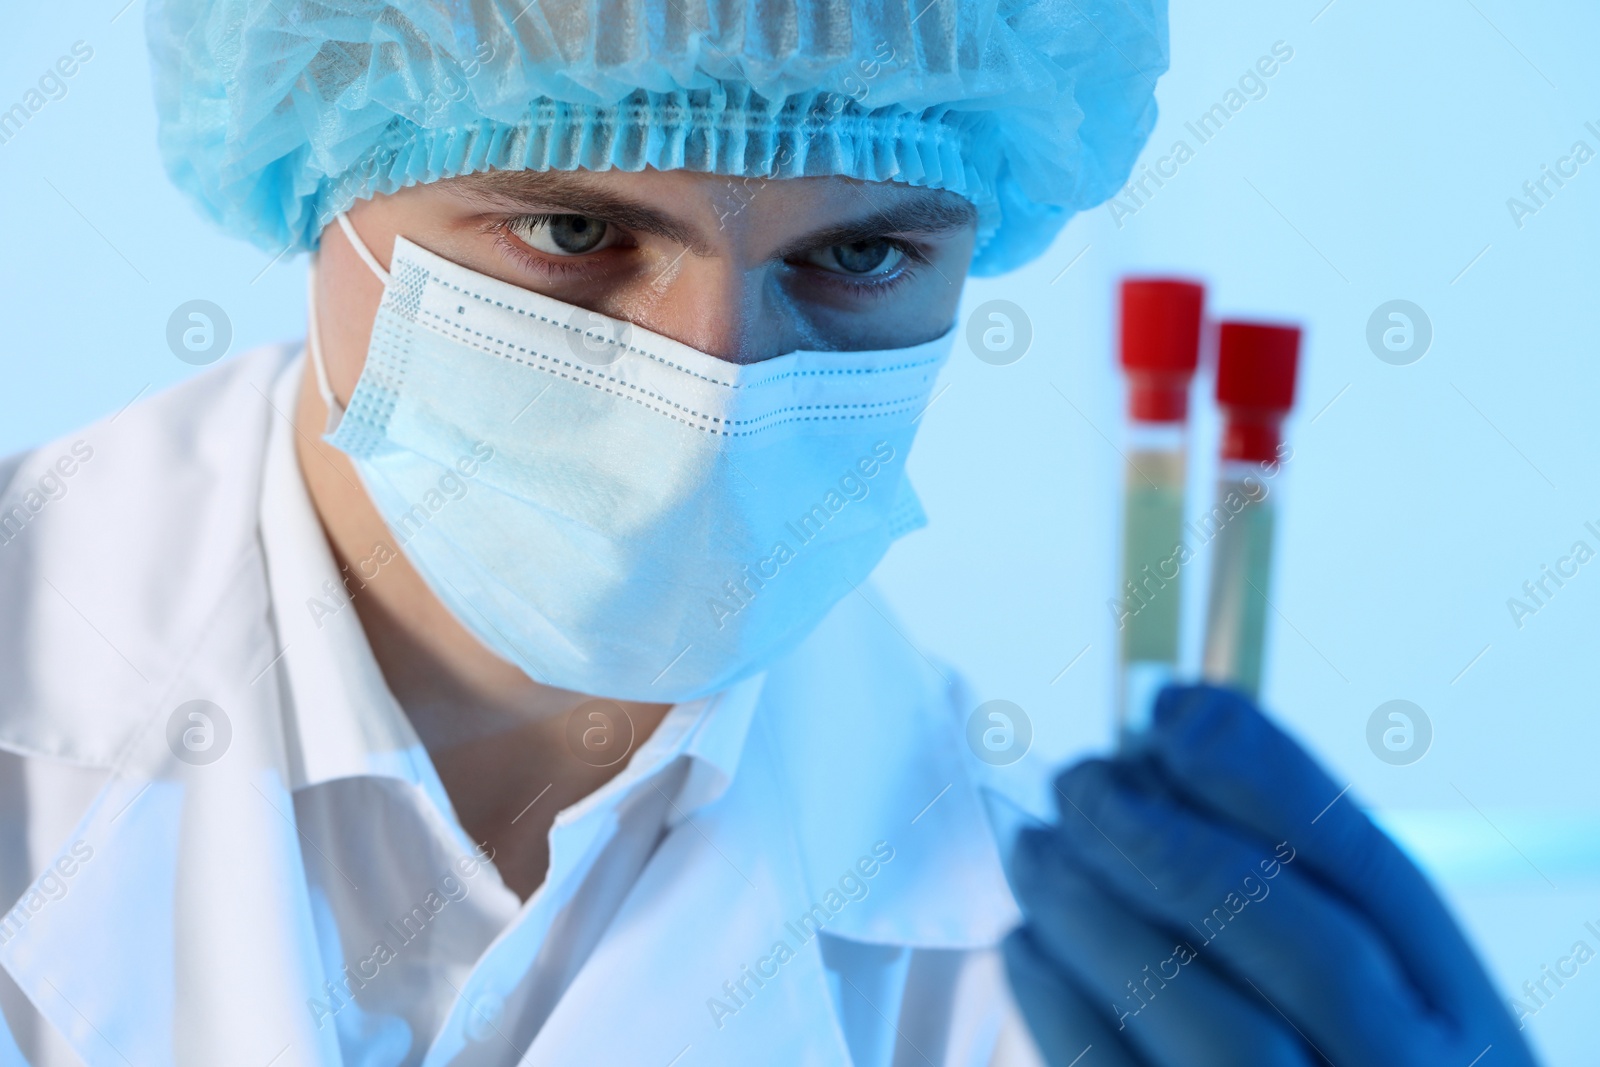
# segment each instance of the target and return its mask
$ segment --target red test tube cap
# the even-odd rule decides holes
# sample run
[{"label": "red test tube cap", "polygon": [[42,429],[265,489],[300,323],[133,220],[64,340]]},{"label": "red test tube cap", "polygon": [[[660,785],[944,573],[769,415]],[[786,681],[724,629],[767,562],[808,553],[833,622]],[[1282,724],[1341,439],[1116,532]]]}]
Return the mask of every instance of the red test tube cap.
[{"label": "red test tube cap", "polygon": [[1219,325],[1216,399],[1227,415],[1221,450],[1223,459],[1262,462],[1275,461],[1281,440],[1280,425],[1293,403],[1301,335],[1300,327],[1240,321],[1224,321]]},{"label": "red test tube cap", "polygon": [[1182,422],[1187,418],[1189,384],[1197,368],[1204,297],[1203,285],[1179,278],[1125,278],[1121,284],[1121,316],[1120,361],[1129,378],[1129,415],[1136,420],[1152,422]]}]

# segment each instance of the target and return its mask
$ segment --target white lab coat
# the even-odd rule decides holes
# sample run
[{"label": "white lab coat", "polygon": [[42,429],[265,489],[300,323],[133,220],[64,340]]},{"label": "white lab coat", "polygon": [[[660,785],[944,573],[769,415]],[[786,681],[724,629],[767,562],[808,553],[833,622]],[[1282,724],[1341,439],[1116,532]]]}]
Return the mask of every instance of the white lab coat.
[{"label": "white lab coat", "polygon": [[[326,985],[291,798],[272,604],[258,533],[260,482],[272,379],[295,352],[280,347],[245,356],[0,468],[0,744],[16,779],[0,787],[0,889],[21,893],[0,924],[0,965],[55,1034],[41,1044],[70,1050],[86,1064],[340,1064],[330,1029],[317,1030],[305,1004]],[[874,610],[852,597],[796,651],[767,672],[739,774],[724,796],[667,835],[605,935],[546,1021],[523,1063],[849,1065],[843,1020],[814,938],[734,1016],[714,1019],[707,998],[771,948],[779,930],[815,905],[879,841],[894,848],[865,897],[837,911],[828,927],[837,944],[964,951],[977,981],[998,982],[990,948],[1019,920],[961,743],[951,688]],[[203,767],[177,760],[167,736],[172,709],[195,698],[226,707],[233,732],[225,760]],[[986,1062],[998,1015],[962,1013],[942,1047],[916,1050],[934,1067]]]}]

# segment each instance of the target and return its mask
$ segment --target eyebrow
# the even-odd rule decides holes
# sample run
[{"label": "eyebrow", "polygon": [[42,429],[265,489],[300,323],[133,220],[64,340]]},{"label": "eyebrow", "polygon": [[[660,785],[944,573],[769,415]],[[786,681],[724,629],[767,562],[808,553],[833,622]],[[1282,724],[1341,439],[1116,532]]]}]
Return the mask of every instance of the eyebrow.
[{"label": "eyebrow", "polygon": [[[601,219],[632,230],[654,234],[682,245],[697,255],[710,255],[711,247],[695,228],[646,202],[598,188],[575,171],[491,171],[463,177],[457,186],[476,199],[520,200],[531,208],[559,204],[566,212]],[[972,203],[928,189],[905,187],[907,194],[892,204],[872,210],[861,218],[825,226],[789,241],[774,254],[781,259],[812,249],[870,241],[892,234],[938,235],[971,226],[977,215]]]},{"label": "eyebrow", "polygon": [[600,219],[634,230],[651,233],[684,245],[697,254],[706,254],[710,250],[693,228],[644,202],[597,188],[574,172],[558,171],[491,171],[468,176],[460,180],[460,187],[480,199],[523,201],[528,207],[559,205],[569,213]]},{"label": "eyebrow", "polygon": [[893,234],[917,234],[932,236],[955,231],[971,225],[976,217],[976,210],[969,201],[948,197],[931,190],[916,190],[898,201],[883,208],[874,208],[863,218],[820,228],[795,239],[779,249],[774,258],[783,259],[812,249],[869,242]]}]

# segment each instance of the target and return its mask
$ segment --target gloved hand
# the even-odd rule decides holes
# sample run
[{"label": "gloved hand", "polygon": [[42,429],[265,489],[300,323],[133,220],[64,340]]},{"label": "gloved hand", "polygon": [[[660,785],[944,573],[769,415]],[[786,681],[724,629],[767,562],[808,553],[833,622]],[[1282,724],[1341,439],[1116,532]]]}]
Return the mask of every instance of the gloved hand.
[{"label": "gloved hand", "polygon": [[1051,1067],[1250,1067],[1256,1065],[1363,1067],[1528,1067],[1535,1062],[1501,998],[1428,881],[1315,762],[1244,697],[1227,689],[1171,686],[1158,697],[1152,730],[1136,754],[1082,762],[1056,780],[1058,823],[1021,832],[1012,861],[1012,883],[1027,920],[1004,944],[1013,991]]}]

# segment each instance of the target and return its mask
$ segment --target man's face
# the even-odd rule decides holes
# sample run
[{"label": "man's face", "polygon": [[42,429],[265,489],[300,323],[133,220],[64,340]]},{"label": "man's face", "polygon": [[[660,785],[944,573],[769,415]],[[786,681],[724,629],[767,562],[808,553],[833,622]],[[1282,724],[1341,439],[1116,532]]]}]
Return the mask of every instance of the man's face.
[{"label": "man's face", "polygon": [[[417,186],[355,205],[350,220],[381,261],[387,262],[397,234],[472,270],[656,332],[731,362],[754,363],[797,349],[830,350],[897,348],[936,338],[952,323],[974,246],[975,214],[967,201],[949,192],[832,177],[775,180],[737,179],[679,171],[494,172]],[[335,390],[347,396],[358,374],[381,289],[335,225],[327,227],[319,260],[323,293],[322,331]]]},{"label": "man's face", "polygon": [[[501,173],[439,181],[361,202],[350,210],[350,222],[379,261],[388,264],[398,235],[473,271],[651,330],[734,363],[755,363],[798,349],[833,351],[905,347],[934,339],[951,326],[973,250],[976,220],[968,202],[947,192],[830,177],[748,182],[679,171]],[[389,548],[394,536],[366,494],[348,457],[322,438],[327,416],[315,374],[304,374],[295,417],[300,468],[336,558],[361,581],[356,607],[386,676],[433,749],[459,742],[463,703],[483,702],[515,723],[569,713],[583,695],[545,688],[481,644],[431,591],[403,553]],[[330,385],[339,398],[350,398],[360,377],[383,288],[337,224],[324,228],[315,274],[318,335]],[[640,723],[658,721],[668,705],[629,704]],[[385,561],[373,576],[363,563],[381,555]],[[845,495],[863,496],[867,488],[843,486]]]}]

